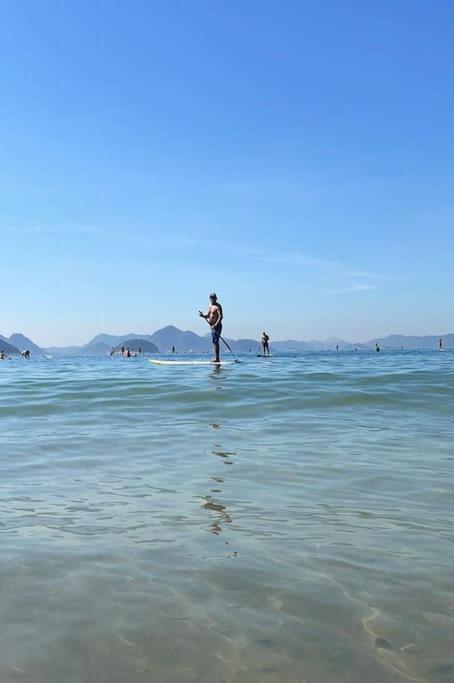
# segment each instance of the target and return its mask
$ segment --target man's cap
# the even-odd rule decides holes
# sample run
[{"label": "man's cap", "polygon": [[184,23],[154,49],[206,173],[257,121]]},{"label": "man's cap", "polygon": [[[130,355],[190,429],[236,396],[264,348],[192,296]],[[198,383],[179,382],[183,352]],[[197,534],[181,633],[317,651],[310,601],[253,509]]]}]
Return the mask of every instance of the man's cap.
[{"label": "man's cap", "polygon": [[217,299],[217,294],[213,292],[213,294],[212,292],[209,296],[210,300],[211,298],[216,299]]}]

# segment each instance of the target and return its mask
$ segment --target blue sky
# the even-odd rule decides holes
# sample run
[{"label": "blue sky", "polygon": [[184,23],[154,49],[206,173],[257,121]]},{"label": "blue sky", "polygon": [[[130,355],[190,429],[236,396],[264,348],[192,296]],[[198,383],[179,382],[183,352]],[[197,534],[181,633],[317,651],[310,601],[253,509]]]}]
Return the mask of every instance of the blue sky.
[{"label": "blue sky", "polygon": [[335,335],[359,341],[391,333],[438,334],[453,332],[454,176],[454,91],[454,4],[441,1],[350,2],[222,1],[113,2],[0,0],[0,271],[2,275],[0,334],[22,331],[42,344],[82,343],[98,332],[149,332],[168,323],[206,333],[196,314],[214,288],[226,308],[226,334],[233,336],[256,336],[266,328],[273,338],[322,338]]}]

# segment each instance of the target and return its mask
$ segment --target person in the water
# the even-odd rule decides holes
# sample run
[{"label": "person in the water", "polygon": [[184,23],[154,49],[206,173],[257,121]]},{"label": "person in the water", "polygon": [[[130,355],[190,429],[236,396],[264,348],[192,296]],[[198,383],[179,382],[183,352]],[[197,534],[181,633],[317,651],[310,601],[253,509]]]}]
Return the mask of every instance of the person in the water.
[{"label": "person in the water", "polygon": [[442,351],[443,349],[443,343],[442,338],[439,339],[439,343],[438,345],[439,351]]},{"label": "person in the water", "polygon": [[378,343],[378,341],[375,346],[375,348],[376,352],[380,352],[380,347]]},{"label": "person in the water", "polygon": [[215,358],[213,362],[220,363],[220,342],[222,331],[223,310],[221,304],[218,302],[216,292],[209,295],[210,305],[206,314],[199,310],[199,315],[207,320],[210,325]]}]

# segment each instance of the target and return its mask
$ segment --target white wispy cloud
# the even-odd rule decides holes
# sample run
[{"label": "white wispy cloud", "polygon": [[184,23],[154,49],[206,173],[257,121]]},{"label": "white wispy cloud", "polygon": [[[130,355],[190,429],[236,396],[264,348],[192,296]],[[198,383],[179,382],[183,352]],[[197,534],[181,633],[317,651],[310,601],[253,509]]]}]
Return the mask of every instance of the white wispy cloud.
[{"label": "white wispy cloud", "polygon": [[[257,247],[237,242],[216,240],[216,244],[221,250],[237,257],[245,257],[266,263],[305,267],[343,277],[348,278],[380,279],[382,276],[363,269],[309,254],[297,250],[291,251],[276,250]],[[169,246],[177,248],[187,248],[202,249],[207,247],[207,240],[178,237],[165,241]],[[366,285],[358,285],[358,287],[366,287]],[[212,249],[212,242],[208,247]],[[372,285],[367,287],[372,288]]]},{"label": "white wispy cloud", "polygon": [[57,225],[35,224],[2,222],[0,221],[0,232],[9,232],[21,234],[101,234],[105,231],[103,228],[95,225],[83,224],[63,224]]},{"label": "white wispy cloud", "polygon": [[376,285],[363,283],[365,284],[358,284],[333,290],[332,289],[332,293],[346,293],[364,291],[377,289]]}]

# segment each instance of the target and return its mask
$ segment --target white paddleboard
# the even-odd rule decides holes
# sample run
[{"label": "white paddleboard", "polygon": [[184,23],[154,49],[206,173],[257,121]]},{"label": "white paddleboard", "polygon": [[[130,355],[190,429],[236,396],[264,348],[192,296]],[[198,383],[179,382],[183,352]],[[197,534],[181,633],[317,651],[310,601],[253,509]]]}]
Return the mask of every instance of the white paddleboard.
[{"label": "white paddleboard", "polygon": [[157,365],[176,366],[184,365],[188,366],[195,365],[210,366],[229,365],[233,363],[233,361],[221,361],[220,363],[216,363],[211,361],[193,360],[171,360],[153,359],[149,359],[149,362]]}]

